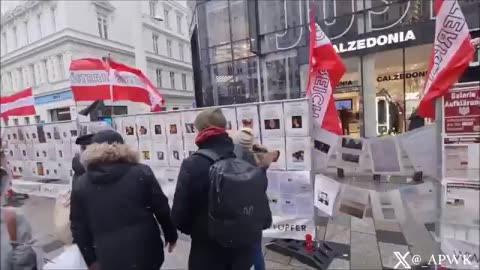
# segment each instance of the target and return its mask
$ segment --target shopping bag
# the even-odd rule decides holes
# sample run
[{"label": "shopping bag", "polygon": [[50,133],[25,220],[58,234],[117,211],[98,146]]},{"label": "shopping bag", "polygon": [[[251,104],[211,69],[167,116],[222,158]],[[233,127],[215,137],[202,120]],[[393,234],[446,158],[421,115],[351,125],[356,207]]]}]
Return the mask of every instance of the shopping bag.
[{"label": "shopping bag", "polygon": [[65,251],[45,265],[43,269],[46,270],[87,270],[88,268],[83,258],[77,245],[74,244],[66,248]]}]

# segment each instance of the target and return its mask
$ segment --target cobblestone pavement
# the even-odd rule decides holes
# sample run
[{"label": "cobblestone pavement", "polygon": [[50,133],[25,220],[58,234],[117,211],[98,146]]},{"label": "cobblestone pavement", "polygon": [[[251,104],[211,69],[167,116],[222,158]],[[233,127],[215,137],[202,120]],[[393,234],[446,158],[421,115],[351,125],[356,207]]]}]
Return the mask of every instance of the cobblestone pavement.
[{"label": "cobblestone pavement", "polygon": [[[376,221],[372,218],[371,211],[367,211],[366,218],[360,219],[343,214],[336,215],[332,218],[317,215],[316,221],[317,227],[317,239],[344,244],[350,247],[349,261],[338,257],[332,261],[328,269],[392,269],[397,262],[393,254],[394,251],[405,252],[409,251],[413,254],[419,254],[426,257],[439,252],[438,244],[434,240],[430,231],[434,229],[434,224],[418,224],[408,210],[405,215],[409,222],[400,224],[396,221]],[[48,260],[52,260],[63,251],[63,244],[57,240],[54,234],[53,217],[53,212],[55,201],[51,199],[31,196],[23,205],[18,207],[25,214],[32,224],[33,235],[37,241],[37,245],[44,252],[43,256]],[[187,263],[190,245],[188,236],[182,235],[173,254],[166,254],[166,260],[162,269],[187,269]],[[313,269],[296,260],[265,249],[265,257],[267,269]],[[398,184],[394,178],[391,183],[381,184],[375,183],[370,179],[349,179],[341,181],[365,188],[380,191],[386,191],[403,186],[406,180],[399,180]]]}]

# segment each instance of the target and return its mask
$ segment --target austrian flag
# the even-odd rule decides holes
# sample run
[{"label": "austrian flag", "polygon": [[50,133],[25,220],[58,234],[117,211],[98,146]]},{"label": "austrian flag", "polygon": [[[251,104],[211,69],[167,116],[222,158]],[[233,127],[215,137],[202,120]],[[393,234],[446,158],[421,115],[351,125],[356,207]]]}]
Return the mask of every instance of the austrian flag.
[{"label": "austrian flag", "polygon": [[335,104],[333,93],[341,78],[346,71],[345,66],[336,52],[329,39],[316,23],[313,14],[313,9],[312,7],[311,23],[310,27],[311,31],[310,42],[310,69],[308,86],[306,92],[310,100],[313,112],[314,124],[315,128],[321,128],[339,135],[343,134]]},{"label": "austrian flag", "polygon": [[435,0],[436,21],[434,46],[430,62],[427,79],[424,87],[423,96],[418,109],[418,115],[427,118],[435,118],[435,108],[434,103],[435,99],[443,96],[448,93],[453,84],[457,82],[460,77],[468,66],[474,55],[474,49],[471,43],[471,38],[465,18],[457,1],[447,0]]},{"label": "austrian flag", "polygon": [[71,85],[73,94],[75,101],[94,101],[99,100],[128,101],[142,103],[150,106],[152,111],[158,111],[161,105],[164,104],[164,99],[143,73],[142,71],[111,60],[104,61],[100,59],[80,59],[72,61],[70,68],[71,76]]},{"label": "austrian flag", "polygon": [[0,114],[1,118],[6,119],[11,116],[28,116],[36,114],[34,103],[34,99],[31,87],[25,90],[17,93],[10,96],[2,97],[0,99]]}]

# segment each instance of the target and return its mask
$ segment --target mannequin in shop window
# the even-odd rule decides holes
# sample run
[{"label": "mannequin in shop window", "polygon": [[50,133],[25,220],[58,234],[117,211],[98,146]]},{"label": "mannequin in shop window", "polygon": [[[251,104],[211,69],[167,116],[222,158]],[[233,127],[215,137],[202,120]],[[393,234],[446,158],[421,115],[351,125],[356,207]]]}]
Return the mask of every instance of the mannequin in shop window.
[{"label": "mannequin in shop window", "polygon": [[350,133],[349,124],[352,118],[352,113],[346,108],[342,107],[339,111],[339,117],[341,122],[343,133],[343,135],[350,135]]},{"label": "mannequin in shop window", "polygon": [[401,120],[402,108],[400,104],[396,101],[391,96],[386,89],[382,89],[377,93],[377,97],[384,97],[386,101],[388,104],[387,110],[380,110],[380,107],[379,110],[379,115],[384,115],[382,116],[387,117],[386,113],[388,112],[389,125],[388,125],[386,134],[394,134],[398,133],[402,130],[401,126],[402,122]]}]

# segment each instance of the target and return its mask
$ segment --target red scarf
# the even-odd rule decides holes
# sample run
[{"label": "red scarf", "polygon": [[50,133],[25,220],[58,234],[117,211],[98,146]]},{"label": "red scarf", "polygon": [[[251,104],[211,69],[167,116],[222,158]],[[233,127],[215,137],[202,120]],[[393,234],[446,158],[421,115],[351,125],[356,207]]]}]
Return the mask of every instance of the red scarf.
[{"label": "red scarf", "polygon": [[215,127],[210,127],[200,132],[197,136],[195,142],[198,145],[204,142],[210,138],[218,135],[225,134],[226,132],[225,128]]}]

